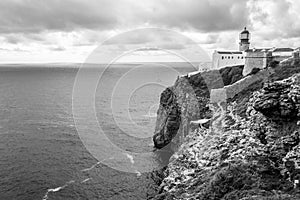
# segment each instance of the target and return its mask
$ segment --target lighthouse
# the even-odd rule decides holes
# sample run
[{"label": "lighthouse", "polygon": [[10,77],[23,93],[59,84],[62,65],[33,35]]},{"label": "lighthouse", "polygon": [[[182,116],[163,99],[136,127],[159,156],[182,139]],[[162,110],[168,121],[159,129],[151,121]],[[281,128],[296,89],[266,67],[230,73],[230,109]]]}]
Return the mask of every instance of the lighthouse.
[{"label": "lighthouse", "polygon": [[250,46],[250,41],[249,43],[250,37],[250,33],[247,29],[246,26],[243,31],[240,34],[240,40],[239,47],[239,51],[244,51],[248,50]]}]

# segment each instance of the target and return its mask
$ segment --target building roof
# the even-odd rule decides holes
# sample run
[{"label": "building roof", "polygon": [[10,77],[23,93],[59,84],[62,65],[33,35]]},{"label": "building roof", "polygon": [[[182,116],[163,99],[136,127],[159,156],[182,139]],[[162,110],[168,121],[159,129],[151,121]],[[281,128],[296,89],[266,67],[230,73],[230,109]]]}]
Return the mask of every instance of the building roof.
[{"label": "building roof", "polygon": [[268,51],[272,49],[270,48],[262,48],[258,49],[256,48],[252,48],[254,49],[249,49],[245,51],[248,52],[259,52]]},{"label": "building roof", "polygon": [[291,48],[290,48],[276,48],[271,51],[273,52],[291,52],[295,50]]},{"label": "building roof", "polygon": [[216,51],[217,53],[222,54],[244,54],[240,51]]},{"label": "building roof", "polygon": [[246,50],[246,52],[261,52],[265,51],[278,52],[292,52],[295,50],[291,48],[277,48],[273,47],[275,48],[263,48],[257,49],[255,48]]},{"label": "building roof", "polygon": [[300,51],[300,47],[296,48],[295,47],[294,51]]}]

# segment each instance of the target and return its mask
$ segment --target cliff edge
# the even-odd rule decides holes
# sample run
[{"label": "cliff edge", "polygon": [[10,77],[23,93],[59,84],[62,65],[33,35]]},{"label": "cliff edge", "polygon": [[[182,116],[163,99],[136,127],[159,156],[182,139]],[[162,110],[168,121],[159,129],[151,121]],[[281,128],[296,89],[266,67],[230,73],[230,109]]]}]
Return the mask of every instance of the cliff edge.
[{"label": "cliff edge", "polygon": [[[192,199],[215,200],[221,199],[232,200],[238,199],[249,200],[274,199],[300,199],[300,137],[300,66],[298,62],[293,61],[258,71],[246,77],[241,76],[243,66],[220,69],[216,76],[216,71],[202,73],[189,77],[183,77],[177,80],[174,86],[170,87],[162,94],[155,134],[153,138],[156,148],[162,148],[169,144],[174,147],[176,152],[171,158],[168,166],[164,173],[164,178],[160,186],[160,192],[155,199]],[[213,92],[222,93],[220,101],[212,101]],[[210,79],[213,83],[208,84]]]},{"label": "cliff edge", "polygon": [[159,110],[157,111],[158,116],[156,122],[155,134],[153,137],[154,144],[156,148],[162,148],[169,144],[173,139],[178,147],[178,140],[188,134],[188,132],[190,121],[195,120],[200,118],[211,117],[211,113],[207,105],[209,101],[210,90],[225,87],[223,86],[229,85],[243,78],[242,74],[243,66],[238,66],[234,67],[227,67],[220,70],[215,70],[201,73],[190,76],[184,76],[177,79],[174,85],[168,88],[161,94]]}]

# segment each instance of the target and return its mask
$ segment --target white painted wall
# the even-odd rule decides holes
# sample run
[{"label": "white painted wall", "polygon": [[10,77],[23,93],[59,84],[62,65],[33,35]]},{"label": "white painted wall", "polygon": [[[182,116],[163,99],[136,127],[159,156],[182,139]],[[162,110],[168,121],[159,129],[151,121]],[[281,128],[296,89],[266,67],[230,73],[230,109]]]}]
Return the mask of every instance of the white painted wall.
[{"label": "white painted wall", "polygon": [[213,69],[217,69],[228,66],[244,65],[245,63],[245,55],[244,51],[243,54],[222,54],[216,51],[213,54],[212,59],[213,57],[213,64],[212,62]]},{"label": "white painted wall", "polygon": [[290,52],[272,52],[272,56],[279,56],[282,57],[280,56],[285,57],[291,57],[293,53],[292,51]]}]

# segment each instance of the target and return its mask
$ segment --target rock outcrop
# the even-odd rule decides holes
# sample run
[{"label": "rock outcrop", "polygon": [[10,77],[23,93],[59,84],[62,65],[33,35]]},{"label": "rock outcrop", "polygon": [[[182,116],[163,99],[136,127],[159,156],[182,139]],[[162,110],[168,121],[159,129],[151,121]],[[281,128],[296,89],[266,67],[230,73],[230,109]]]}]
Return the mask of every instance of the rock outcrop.
[{"label": "rock outcrop", "polygon": [[169,144],[174,137],[175,137],[180,126],[181,120],[181,110],[177,101],[177,99],[176,95],[173,91],[172,89],[168,88],[162,93],[160,101],[160,108],[158,112],[158,116],[159,116],[157,125],[157,129],[160,129],[159,133],[155,135],[153,140],[154,142],[155,147],[160,148],[162,148]]},{"label": "rock outcrop", "polygon": [[[181,124],[176,132],[172,132],[172,137],[176,137],[182,133],[182,121],[188,118],[196,120],[205,118],[212,119],[208,127],[189,127],[189,133],[185,135],[184,139],[177,152],[173,155],[167,168],[164,172],[164,178],[160,186],[160,192],[155,199],[170,199],[231,200],[259,200],[300,199],[300,115],[300,73],[300,65],[280,65],[274,68],[262,70],[248,77],[231,78],[224,82],[225,87],[217,85],[203,89],[205,81],[198,81],[194,76],[188,79],[189,83],[194,82],[193,89],[201,98],[186,110],[193,115],[186,115],[182,98],[191,91],[177,95],[177,104],[181,120]],[[227,93],[227,100],[224,104],[213,103],[208,100],[211,89],[223,87]],[[178,79],[173,89],[181,84]],[[217,119],[223,123],[214,123]],[[168,117],[168,113],[161,118]]]},{"label": "rock outcrop", "polygon": [[177,137],[175,146],[181,145],[180,144],[179,140],[186,135],[190,125],[190,121],[204,118],[211,117],[211,113],[207,105],[209,101],[210,89],[221,88],[225,85],[230,85],[242,78],[242,74],[243,66],[238,66],[234,67],[227,67],[220,70],[216,70],[197,74],[190,77],[186,76],[178,78],[173,87],[168,88],[161,94],[160,105],[157,114],[158,114],[155,131],[155,135],[153,137],[154,144],[156,148],[162,148],[169,144],[176,135]]},{"label": "rock outcrop", "polygon": [[262,113],[266,116],[275,120],[294,120],[300,118],[300,109],[299,105],[300,99],[300,81],[299,77],[295,76],[295,77],[281,81],[266,84],[259,94],[257,95],[254,107],[256,110]]}]

